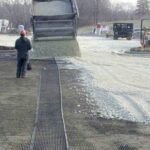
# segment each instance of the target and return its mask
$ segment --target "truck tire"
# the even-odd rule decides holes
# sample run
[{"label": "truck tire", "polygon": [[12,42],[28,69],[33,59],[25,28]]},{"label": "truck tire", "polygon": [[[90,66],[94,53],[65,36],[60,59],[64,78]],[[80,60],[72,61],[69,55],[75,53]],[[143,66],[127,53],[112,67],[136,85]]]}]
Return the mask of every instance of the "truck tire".
[{"label": "truck tire", "polygon": [[116,36],[114,36],[114,40],[118,40],[118,37]]},{"label": "truck tire", "polygon": [[131,40],[133,38],[130,36],[126,38],[128,39],[126,40]]}]

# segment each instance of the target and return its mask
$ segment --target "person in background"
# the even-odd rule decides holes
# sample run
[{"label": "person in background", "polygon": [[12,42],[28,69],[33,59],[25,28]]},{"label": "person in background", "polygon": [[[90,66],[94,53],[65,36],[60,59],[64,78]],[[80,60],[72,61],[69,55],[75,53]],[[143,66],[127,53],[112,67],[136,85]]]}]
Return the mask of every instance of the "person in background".
[{"label": "person in background", "polygon": [[25,29],[24,25],[18,25],[18,29],[19,33],[24,30],[25,30]]},{"label": "person in background", "polygon": [[32,47],[30,41],[26,36],[25,38],[26,34],[26,31],[24,30],[23,29],[20,33],[20,38],[17,39],[15,43],[15,48],[17,51],[17,65],[16,78],[24,78],[26,74],[27,64],[29,57],[29,49],[30,51]]},{"label": "person in background", "polygon": [[25,31],[27,36],[28,33],[27,30],[26,30],[24,25],[18,25],[18,30],[20,34],[21,31]]}]

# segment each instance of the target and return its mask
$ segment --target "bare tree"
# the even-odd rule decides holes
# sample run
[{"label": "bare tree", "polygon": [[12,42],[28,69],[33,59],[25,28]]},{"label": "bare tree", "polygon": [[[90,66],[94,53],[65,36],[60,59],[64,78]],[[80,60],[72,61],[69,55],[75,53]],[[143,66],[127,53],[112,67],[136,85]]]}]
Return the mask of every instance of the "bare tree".
[{"label": "bare tree", "polygon": [[17,27],[19,23],[20,24],[24,24],[27,28],[30,27],[30,20],[31,12],[30,14],[31,4],[27,1],[29,0],[22,0],[20,4],[20,0],[8,0],[4,2],[1,2],[0,9],[0,18],[7,19],[8,19],[12,22],[14,27]]},{"label": "bare tree", "polygon": [[[81,26],[90,25],[94,25],[98,22],[116,20],[124,20],[133,18],[133,8],[128,7],[128,9],[125,9],[122,7],[128,4],[121,3],[116,5],[111,4],[110,0],[77,0],[77,3],[79,8],[80,16],[78,25]],[[0,18],[4,19],[8,19],[12,22],[14,27],[16,27],[20,24],[23,24],[27,27],[25,28],[30,28],[31,7],[32,5],[31,0],[8,0],[4,2],[0,1]]]},{"label": "bare tree", "polygon": [[148,13],[150,10],[149,5],[150,1],[148,0],[137,0],[137,4],[136,15],[139,17],[141,17]]},{"label": "bare tree", "polygon": [[83,0],[77,0],[78,5],[80,14],[79,25],[84,25],[95,24],[100,21],[106,21],[110,20],[110,12],[111,14],[110,10],[111,4],[109,0],[85,0],[87,1]]}]

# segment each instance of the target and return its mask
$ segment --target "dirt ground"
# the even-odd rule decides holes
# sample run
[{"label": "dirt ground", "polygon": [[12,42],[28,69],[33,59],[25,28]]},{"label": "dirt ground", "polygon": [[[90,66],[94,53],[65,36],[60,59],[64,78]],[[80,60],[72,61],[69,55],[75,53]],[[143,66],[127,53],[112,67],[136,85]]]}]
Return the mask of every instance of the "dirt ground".
[{"label": "dirt ground", "polygon": [[14,61],[8,61],[0,60],[0,113],[0,150],[6,150],[6,146],[8,150],[11,149],[19,150],[17,149],[27,148],[31,139],[32,132],[35,119],[36,106],[38,91],[38,84],[39,72],[40,64],[37,63],[36,66],[33,62],[33,71],[27,73],[27,78],[23,79],[17,79],[15,78],[16,66],[16,62]]},{"label": "dirt ground", "polygon": [[145,125],[127,121],[119,120],[110,120],[98,117],[100,115],[92,115],[92,110],[97,106],[92,105],[91,107],[86,100],[86,96],[90,93],[84,92],[78,92],[85,88],[82,85],[82,81],[79,81],[78,78],[80,76],[80,72],[78,70],[70,69],[71,70],[61,69],[61,78],[63,93],[64,110],[66,125],[70,148],[72,150],[128,150],[150,150],[150,126]]},{"label": "dirt ground", "polygon": [[[102,118],[98,118],[99,114],[93,116],[92,111],[97,106],[91,105],[87,102],[86,98],[89,93],[87,91],[79,92],[86,88],[82,85],[82,81],[78,79],[80,75],[80,71],[73,69],[60,69],[61,76],[61,80],[63,101],[65,120],[69,144],[70,150],[120,150],[124,149],[131,150],[150,150],[150,126],[126,121],[113,120],[109,120]],[[38,91],[38,86],[39,72],[42,66],[42,61],[38,62],[39,61],[32,62],[33,70],[27,73],[27,78],[23,79],[16,79],[15,77],[16,61],[8,61],[0,60],[0,126],[0,150],[13,149],[15,150],[28,149],[29,143],[31,139],[32,132],[35,118],[36,106]]]}]

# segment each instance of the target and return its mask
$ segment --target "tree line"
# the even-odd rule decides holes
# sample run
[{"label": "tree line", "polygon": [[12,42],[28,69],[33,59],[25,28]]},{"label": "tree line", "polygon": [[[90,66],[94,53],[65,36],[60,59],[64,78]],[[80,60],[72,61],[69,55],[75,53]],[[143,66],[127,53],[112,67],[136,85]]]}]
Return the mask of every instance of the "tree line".
[{"label": "tree line", "polygon": [[[131,5],[131,4],[123,2],[121,3],[114,4],[109,1],[111,0],[77,0],[77,2],[79,10],[80,15],[78,23],[79,26],[92,25],[96,24],[98,22],[108,21],[127,20],[138,19],[140,18],[150,11],[150,0],[137,0],[137,4],[136,8]],[[11,20],[9,21],[13,23],[13,27],[17,27],[19,23],[20,24],[25,24],[26,28],[30,28],[30,24],[31,12],[32,5],[31,0],[7,0],[5,1],[0,1],[0,19],[6,19]]]},{"label": "tree line", "polygon": [[137,0],[136,14],[137,16],[142,17],[145,15],[150,13],[150,0]]},{"label": "tree line", "polygon": [[[111,0],[77,0],[78,5],[80,14],[79,23],[79,25],[83,26],[89,24],[94,24],[98,22],[120,20],[125,20],[134,19],[134,12],[135,10],[133,6],[128,3],[121,3],[113,4],[109,1]],[[125,6],[127,7],[124,7]]]},{"label": "tree line", "polygon": [[25,28],[29,28],[30,26],[31,10],[31,3],[29,3],[29,0],[7,0],[5,1],[0,1],[0,19],[7,19],[12,23],[14,28],[16,28],[19,24],[23,24],[27,27]]}]

